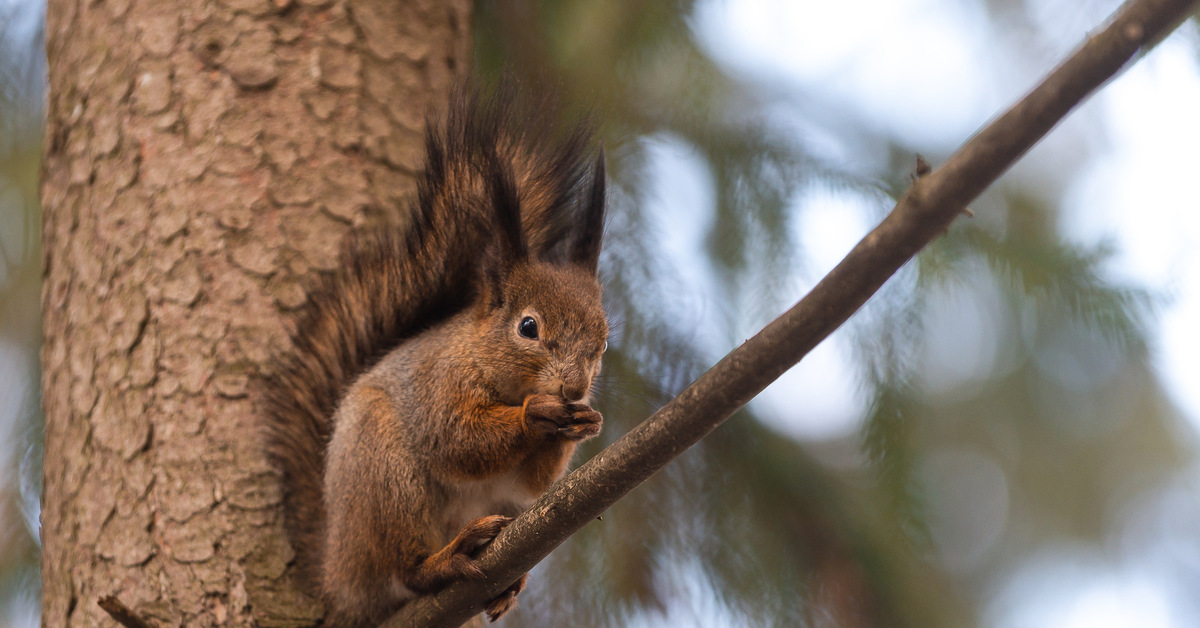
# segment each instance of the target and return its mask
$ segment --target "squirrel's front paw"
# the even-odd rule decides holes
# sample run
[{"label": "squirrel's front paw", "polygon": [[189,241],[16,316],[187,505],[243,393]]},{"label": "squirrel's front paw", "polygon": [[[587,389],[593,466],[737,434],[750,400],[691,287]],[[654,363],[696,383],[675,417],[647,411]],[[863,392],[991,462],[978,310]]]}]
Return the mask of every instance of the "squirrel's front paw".
[{"label": "squirrel's front paw", "polygon": [[576,441],[587,439],[598,434],[602,425],[602,416],[586,404],[565,402],[559,397],[547,394],[539,394],[528,397],[525,404],[525,414],[528,425],[537,432]]}]

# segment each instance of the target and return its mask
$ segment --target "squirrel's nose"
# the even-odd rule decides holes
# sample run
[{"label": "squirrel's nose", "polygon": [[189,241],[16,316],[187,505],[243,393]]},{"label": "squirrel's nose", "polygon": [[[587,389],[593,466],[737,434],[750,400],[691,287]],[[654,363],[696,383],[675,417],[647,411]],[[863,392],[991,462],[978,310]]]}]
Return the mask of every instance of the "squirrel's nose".
[{"label": "squirrel's nose", "polygon": [[588,391],[588,387],[585,382],[579,381],[570,382],[564,381],[560,391],[563,398],[569,402],[577,402],[583,400]]}]

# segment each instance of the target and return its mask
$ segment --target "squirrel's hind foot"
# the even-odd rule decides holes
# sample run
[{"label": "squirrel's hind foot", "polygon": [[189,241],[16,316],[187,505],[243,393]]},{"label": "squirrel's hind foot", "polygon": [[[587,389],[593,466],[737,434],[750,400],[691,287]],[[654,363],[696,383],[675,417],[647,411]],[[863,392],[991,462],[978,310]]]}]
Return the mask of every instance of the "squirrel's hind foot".
[{"label": "squirrel's hind foot", "polygon": [[499,515],[493,515],[476,518],[463,527],[453,540],[442,549],[426,558],[419,566],[408,581],[408,587],[413,590],[424,593],[436,591],[450,582],[461,578],[480,579],[485,576],[474,557],[476,552],[495,538],[498,533],[512,521],[511,517]]},{"label": "squirrel's hind foot", "polygon": [[485,605],[485,611],[489,622],[494,622],[511,610],[516,607],[518,594],[525,588],[529,574],[524,574],[506,590]]},{"label": "squirrel's hind foot", "polygon": [[513,521],[512,517],[500,515],[491,515],[476,518],[465,525],[447,547],[453,554],[471,557],[480,549],[492,541],[507,525]]}]

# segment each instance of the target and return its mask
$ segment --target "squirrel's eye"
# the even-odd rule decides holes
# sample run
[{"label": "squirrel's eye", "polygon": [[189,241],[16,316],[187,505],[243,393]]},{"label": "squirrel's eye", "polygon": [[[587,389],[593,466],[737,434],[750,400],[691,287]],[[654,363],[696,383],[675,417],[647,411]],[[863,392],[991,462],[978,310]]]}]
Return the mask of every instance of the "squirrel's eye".
[{"label": "squirrel's eye", "polygon": [[537,323],[534,318],[526,316],[518,323],[518,333],[523,337],[530,339],[538,339],[538,328]]}]

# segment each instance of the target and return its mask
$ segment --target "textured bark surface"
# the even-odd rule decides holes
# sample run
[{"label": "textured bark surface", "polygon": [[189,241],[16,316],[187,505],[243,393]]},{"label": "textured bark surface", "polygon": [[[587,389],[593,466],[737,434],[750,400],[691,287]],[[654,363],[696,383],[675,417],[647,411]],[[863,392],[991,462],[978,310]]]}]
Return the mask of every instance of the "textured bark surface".
[{"label": "textured bark surface", "polygon": [[443,100],[454,79],[468,65],[468,0],[317,2],[277,0],[51,2],[47,17],[50,90],[43,186],[45,479],[43,514],[43,621],[46,626],[112,625],[96,601],[111,594],[152,623],[167,625],[308,625],[320,614],[319,606],[296,591],[286,566],[293,555],[282,531],[279,490],[253,434],[254,390],[251,383],[273,347],[283,342],[286,313],[305,301],[304,276],[335,264],[338,242],[351,225],[394,214],[412,189],[425,111]]}]

